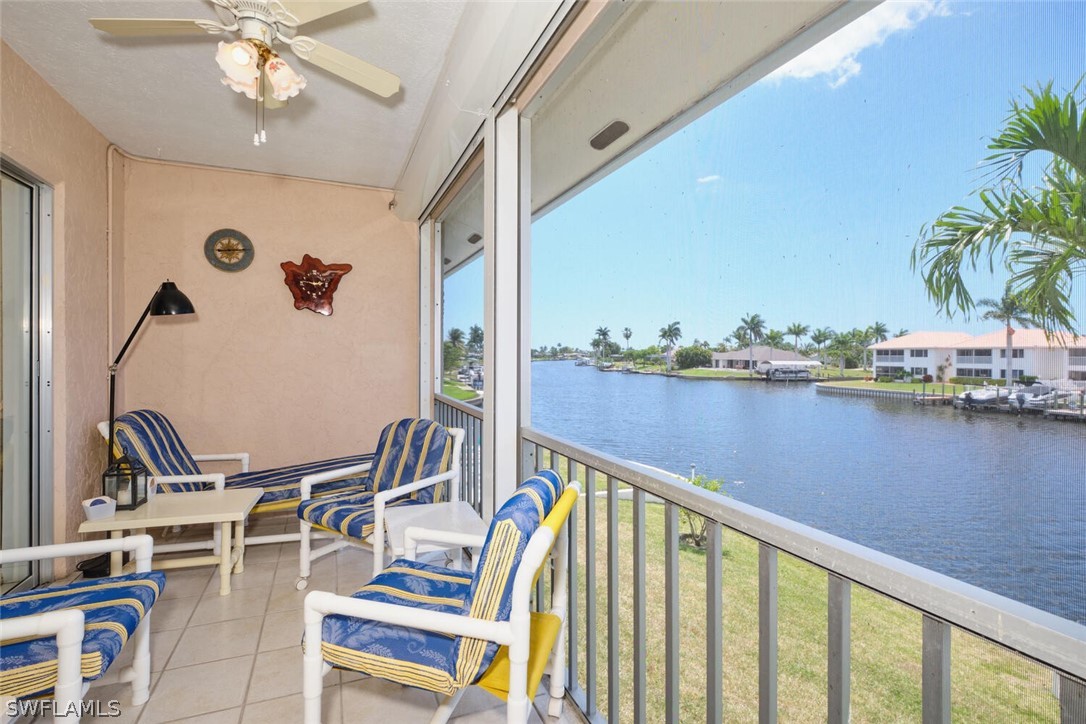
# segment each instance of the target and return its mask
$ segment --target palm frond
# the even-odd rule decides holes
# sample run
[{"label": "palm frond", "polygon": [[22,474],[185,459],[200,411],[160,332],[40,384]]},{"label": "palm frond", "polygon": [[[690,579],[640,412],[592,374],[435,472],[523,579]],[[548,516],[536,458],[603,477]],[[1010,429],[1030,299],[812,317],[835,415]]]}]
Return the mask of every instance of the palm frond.
[{"label": "palm frond", "polygon": [[1062,98],[1054,92],[1051,82],[1045,86],[1026,90],[1029,100],[1028,104],[1012,100],[1011,111],[1000,134],[993,138],[988,148],[995,152],[983,160],[995,177],[1019,177],[1025,157],[1034,152],[1048,152],[1070,164],[1082,176],[1086,176],[1086,117],[1080,115],[1075,94],[1079,86]]}]

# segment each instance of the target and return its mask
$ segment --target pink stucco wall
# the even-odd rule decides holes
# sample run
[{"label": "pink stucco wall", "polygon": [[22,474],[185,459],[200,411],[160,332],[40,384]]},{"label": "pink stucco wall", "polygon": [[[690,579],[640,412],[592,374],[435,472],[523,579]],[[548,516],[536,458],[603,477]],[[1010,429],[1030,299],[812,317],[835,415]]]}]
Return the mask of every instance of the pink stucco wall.
[{"label": "pink stucco wall", "polygon": [[[272,176],[130,159],[124,163],[124,329],[131,327],[160,282],[169,277],[189,296],[198,312],[193,316],[152,319],[145,327],[124,364],[124,407],[152,407],[168,414],[193,452],[251,452],[253,469],[370,450],[383,424],[415,413],[418,399],[418,240],[415,225],[398,220],[389,209],[391,192]],[[341,280],[331,317],[295,309],[279,263],[300,260],[307,253],[328,263],[350,263],[355,268]],[[210,232],[229,227],[247,234],[256,249],[253,264],[241,272],[218,271],[205,260],[204,243]]]},{"label": "pink stucco wall", "polygon": [[[388,208],[391,192],[287,178],[114,157],[112,215],[108,206],[107,140],[5,44],[0,42],[0,152],[54,188],[54,451],[55,540],[80,540],[81,500],[98,493],[106,450],[93,425],[108,414],[106,366],[159,283],[168,276],[190,296],[198,312],[192,317],[150,319],[121,366],[119,409],[153,406],[167,413],[196,452],[250,451],[254,469],[371,449],[384,423],[416,412],[418,401],[418,242],[414,224],[399,221]],[[307,253],[330,263],[351,263],[355,269],[342,280],[331,317],[295,310],[279,264]],[[241,273],[220,272],[205,261],[202,245],[209,233],[224,226],[244,231],[256,245],[255,262]],[[106,226],[113,224],[112,289]],[[114,306],[111,344],[110,302]]]},{"label": "pink stucco wall", "polygon": [[106,450],[93,427],[107,410],[107,354],[106,180],[105,163],[108,140],[70,106],[8,46],[0,42],[0,150],[9,159],[54,188],[54,461],[54,525],[56,541],[78,540],[76,529],[82,520],[81,499],[97,493]]}]

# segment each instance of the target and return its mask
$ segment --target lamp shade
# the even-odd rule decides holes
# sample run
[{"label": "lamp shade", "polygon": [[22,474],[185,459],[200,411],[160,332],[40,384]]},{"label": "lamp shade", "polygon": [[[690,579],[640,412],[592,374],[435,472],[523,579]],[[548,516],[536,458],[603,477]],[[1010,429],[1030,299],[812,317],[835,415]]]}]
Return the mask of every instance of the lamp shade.
[{"label": "lamp shade", "polygon": [[259,63],[259,56],[255,48],[248,42],[241,40],[230,43],[220,42],[216,56],[216,60],[225,75],[222,82],[236,92],[242,93],[253,99],[257,98],[257,80],[260,74]]},{"label": "lamp shade", "polygon": [[281,102],[297,95],[307,85],[304,77],[298,74],[284,61],[277,56],[272,58],[265,64],[264,71],[271,85],[273,97]]},{"label": "lamp shade", "polygon": [[157,316],[191,314],[195,311],[193,305],[186,295],[179,290],[174,282],[166,280],[160,287],[151,301],[150,310],[150,315]]}]

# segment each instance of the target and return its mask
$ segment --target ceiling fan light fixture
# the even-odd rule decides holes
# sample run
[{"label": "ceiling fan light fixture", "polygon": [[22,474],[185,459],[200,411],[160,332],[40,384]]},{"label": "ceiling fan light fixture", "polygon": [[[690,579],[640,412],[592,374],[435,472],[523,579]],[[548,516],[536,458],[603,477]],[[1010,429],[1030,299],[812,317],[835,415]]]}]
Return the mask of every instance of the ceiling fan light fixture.
[{"label": "ceiling fan light fixture", "polygon": [[280,57],[274,56],[265,63],[264,70],[271,88],[272,95],[276,100],[285,101],[297,95],[306,85],[306,79],[297,73]]}]

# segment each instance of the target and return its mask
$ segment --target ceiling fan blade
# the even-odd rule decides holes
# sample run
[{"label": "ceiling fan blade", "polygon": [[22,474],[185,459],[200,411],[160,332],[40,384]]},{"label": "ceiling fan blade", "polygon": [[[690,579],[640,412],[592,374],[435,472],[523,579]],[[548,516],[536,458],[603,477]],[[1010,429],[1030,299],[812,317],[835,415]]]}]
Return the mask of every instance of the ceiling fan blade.
[{"label": "ceiling fan blade", "polygon": [[289,0],[283,4],[288,11],[298,19],[300,25],[341,11],[364,3],[368,0]]},{"label": "ceiling fan blade", "polygon": [[196,20],[188,19],[160,19],[150,18],[146,19],[126,18],[94,18],[89,21],[92,26],[99,30],[118,36],[170,36],[194,34],[203,34],[207,31],[198,25]]},{"label": "ceiling fan blade", "polygon": [[306,56],[298,55],[305,60],[352,83],[383,97],[390,97],[399,90],[400,81],[397,76],[367,62],[320,42],[306,38],[307,43],[312,43],[312,48]]}]

